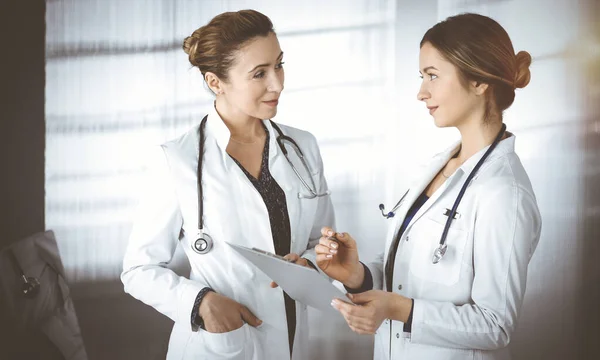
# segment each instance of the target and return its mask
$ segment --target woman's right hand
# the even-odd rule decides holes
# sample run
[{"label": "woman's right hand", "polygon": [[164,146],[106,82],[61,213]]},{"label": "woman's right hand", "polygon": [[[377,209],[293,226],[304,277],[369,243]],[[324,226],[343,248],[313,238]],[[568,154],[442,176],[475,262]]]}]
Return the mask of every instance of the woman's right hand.
[{"label": "woman's right hand", "polygon": [[249,309],[235,301],[227,297],[211,291],[205,295],[200,304],[199,309],[199,315],[203,318],[205,330],[211,333],[223,333],[232,331],[241,328],[245,322],[254,327],[258,326],[263,323]]},{"label": "woman's right hand", "polygon": [[322,236],[319,243],[315,248],[317,265],[326,274],[330,277],[341,282],[346,286],[350,288],[358,288],[362,285],[364,278],[364,269],[362,265],[359,261],[358,252],[355,240],[348,233],[337,233],[328,227],[322,227],[321,232]]}]

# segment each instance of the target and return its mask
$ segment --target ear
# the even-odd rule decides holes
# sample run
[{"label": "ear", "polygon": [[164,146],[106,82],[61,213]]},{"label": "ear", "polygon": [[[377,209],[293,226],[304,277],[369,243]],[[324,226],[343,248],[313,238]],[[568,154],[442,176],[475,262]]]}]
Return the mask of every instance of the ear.
[{"label": "ear", "polygon": [[480,82],[478,81],[471,81],[472,89],[476,95],[480,96],[484,94],[486,94],[485,93],[489,86],[489,84]]},{"label": "ear", "polygon": [[208,86],[215,95],[222,94],[224,93],[224,86],[223,81],[218,78],[217,75],[211,72],[207,72],[204,77],[205,80]]}]

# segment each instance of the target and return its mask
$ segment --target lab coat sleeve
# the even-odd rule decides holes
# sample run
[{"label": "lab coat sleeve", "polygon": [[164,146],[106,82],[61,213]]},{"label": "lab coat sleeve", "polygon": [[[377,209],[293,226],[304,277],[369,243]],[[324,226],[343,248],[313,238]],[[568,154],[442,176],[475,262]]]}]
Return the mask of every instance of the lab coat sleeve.
[{"label": "lab coat sleeve", "polygon": [[166,156],[162,147],[158,147],[152,150],[150,169],[149,173],[145,180],[145,188],[142,192],[137,217],[134,222],[123,262],[123,271],[121,275],[121,279],[124,285],[124,290],[135,298],[154,308],[174,321],[189,326],[192,330],[191,313],[195,299],[199,291],[207,285],[197,281],[193,281],[178,275],[167,267],[173,258],[177,246],[183,220],[176,195],[173,181]]},{"label": "lab coat sleeve", "polygon": [[374,290],[383,290],[383,263],[384,253],[382,252],[377,254],[374,260],[370,262],[366,265],[371,273],[373,285]]},{"label": "lab coat sleeve", "polygon": [[[371,273],[373,285],[373,290],[384,290],[384,265],[385,249],[384,249],[376,255],[374,259],[367,264],[367,266]],[[387,234],[386,238],[393,238],[395,234],[398,229],[399,225],[398,223],[399,219],[390,222],[387,230]]]},{"label": "lab coat sleeve", "polygon": [[[335,229],[335,218],[334,211],[330,195],[318,197],[317,209],[315,213],[314,218],[310,232],[307,248],[301,256],[316,265],[317,264],[316,257],[315,247],[320,241],[322,227],[327,226]],[[315,152],[315,161],[318,171],[318,192],[324,192],[329,190],[324,174],[324,168],[323,163],[317,143],[315,138],[311,135]],[[317,270],[322,274],[327,277],[318,266],[316,266]]]},{"label": "lab coat sleeve", "polygon": [[538,243],[541,229],[541,220],[534,195],[514,184],[497,186],[482,196],[479,201],[473,233],[474,239],[473,259],[474,273],[472,288],[472,303],[458,306],[448,302],[438,302],[415,298],[414,303],[411,342],[443,347],[468,349],[493,350],[508,346],[516,326],[526,287],[527,272],[528,264]]}]

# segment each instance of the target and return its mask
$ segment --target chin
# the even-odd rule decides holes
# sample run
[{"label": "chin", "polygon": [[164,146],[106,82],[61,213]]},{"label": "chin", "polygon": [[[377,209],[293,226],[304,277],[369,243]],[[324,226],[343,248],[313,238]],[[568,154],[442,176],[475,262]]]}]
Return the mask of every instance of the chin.
[{"label": "chin", "polygon": [[454,126],[451,121],[448,121],[447,119],[440,117],[434,117],[434,123],[436,127],[441,128],[451,127]]},{"label": "chin", "polygon": [[448,126],[444,121],[440,120],[438,120],[434,118],[434,123],[436,127],[440,128],[444,128]]},{"label": "chin", "polygon": [[261,119],[271,119],[275,117],[277,113],[277,109],[276,108],[268,111],[261,112]]}]

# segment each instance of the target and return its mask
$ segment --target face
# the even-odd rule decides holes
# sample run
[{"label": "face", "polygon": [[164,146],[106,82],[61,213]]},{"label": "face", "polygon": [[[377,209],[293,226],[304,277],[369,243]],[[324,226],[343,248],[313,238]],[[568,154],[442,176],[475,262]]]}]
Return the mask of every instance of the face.
[{"label": "face", "polygon": [[271,33],[265,37],[258,37],[252,40],[236,52],[234,62],[228,73],[229,78],[225,82],[221,81],[219,85],[222,99],[228,113],[232,116],[247,116],[259,119],[270,119],[276,116],[278,101],[284,86],[283,54],[275,34]]},{"label": "face", "polygon": [[484,99],[483,92],[488,85],[482,84],[476,85],[475,81],[465,85],[460,80],[458,68],[448,61],[429,43],[425,43],[420,49],[419,64],[421,76],[423,80],[418,95],[418,99],[424,102],[433,118],[436,126],[441,127],[459,127],[467,123],[478,121],[479,112],[484,110]]}]

